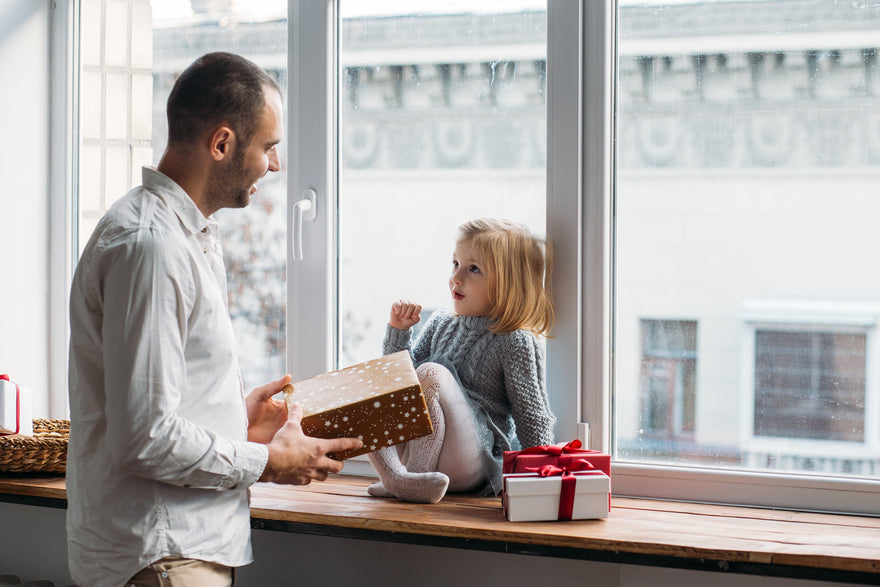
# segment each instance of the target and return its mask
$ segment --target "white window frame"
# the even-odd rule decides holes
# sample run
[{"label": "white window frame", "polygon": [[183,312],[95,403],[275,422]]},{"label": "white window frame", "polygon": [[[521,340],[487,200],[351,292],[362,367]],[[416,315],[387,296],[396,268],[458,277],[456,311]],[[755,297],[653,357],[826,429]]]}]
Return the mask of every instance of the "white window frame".
[{"label": "white window frame", "polygon": [[[554,337],[549,341],[548,382],[552,407],[559,418],[557,434],[560,441],[581,435],[591,448],[612,452],[612,251],[614,194],[613,142],[615,121],[616,0],[548,0],[548,49],[547,234],[557,252],[553,288],[558,314]],[[337,6],[335,0],[289,0],[289,114],[287,123],[289,211],[308,187],[317,190],[316,221],[305,223],[302,232],[305,260],[288,263],[288,369],[300,379],[334,366],[337,292],[333,279],[339,254],[335,234],[337,170],[335,166],[336,116],[335,42]],[[611,467],[615,495],[869,514],[880,514],[880,480],[836,478],[618,462]],[[52,233],[51,257],[50,350],[52,412],[66,411],[67,296],[75,251],[73,187],[75,144],[76,51],[74,42],[79,0],[54,2],[52,59],[54,75],[52,121]]]},{"label": "white window frame", "polygon": [[[818,475],[769,473],[706,467],[676,466],[614,461],[612,465],[613,492],[617,495],[649,498],[834,512],[880,515],[880,479],[836,477]],[[591,425],[591,438],[600,438],[601,444],[593,444],[594,448],[611,449],[610,401],[607,394],[614,394],[610,377],[611,345],[595,341],[596,333],[585,329],[583,363],[587,374],[594,368],[603,374],[602,386],[598,385],[599,375],[592,373],[593,388],[585,378],[582,393],[585,407],[584,417]],[[584,224],[586,233],[594,236],[585,240],[585,250],[597,256],[590,246],[608,247],[601,249],[601,263],[586,266],[584,275],[585,315],[610,314],[612,241],[613,226],[600,215],[586,213]],[[599,62],[614,70],[616,40],[615,27],[601,26],[602,19],[595,16],[584,20],[583,33],[586,39],[584,68],[587,72]],[[602,122],[595,118],[605,116],[600,96],[610,90],[584,83],[584,143],[587,147],[601,145],[610,150],[611,141],[601,133],[590,133],[588,129],[602,126]],[[584,190],[585,210],[613,210],[614,193],[612,188],[592,189],[586,183],[595,167],[605,160],[601,152],[598,157],[587,152],[584,160],[585,182]],[[587,1],[586,10],[616,12],[617,0]],[[608,166],[599,166],[602,172],[613,174]],[[613,329],[604,341],[613,338]]]},{"label": "white window frame", "polygon": [[[288,5],[289,45],[288,210],[309,188],[317,190],[317,221],[303,224],[301,236],[293,232],[293,213],[290,219],[291,237],[302,238],[303,260],[288,259],[288,307],[287,354],[288,368],[298,380],[335,368],[339,324],[334,316],[339,294],[334,280],[338,262],[338,248],[336,211],[338,176],[335,157],[338,121],[336,63],[338,1],[331,0],[290,0]],[[582,232],[579,220],[584,211],[581,195],[581,72],[582,48],[580,24],[585,12],[581,2],[551,0],[548,16],[548,56],[547,235],[555,247],[554,295],[559,318],[548,346],[547,384],[555,414],[570,414],[569,418],[559,418],[557,433],[560,438],[573,438],[578,435],[582,401],[576,390],[581,389],[580,353],[582,348]],[[364,472],[361,466],[346,466],[349,472]]]},{"label": "white window frame", "polygon": [[[578,370],[581,374],[581,384],[578,388],[582,404],[580,412],[581,421],[588,424],[588,447],[612,453],[612,297],[613,229],[614,153],[616,69],[616,0],[582,0],[580,17],[572,20],[578,24],[581,47],[581,88],[579,125],[581,129],[580,168],[582,209],[578,217],[583,235],[580,245],[582,257],[581,269],[582,277],[578,289],[579,303],[582,308]],[[615,478],[615,493],[620,488]]]},{"label": "white window frame", "polygon": [[77,257],[76,213],[77,159],[79,148],[77,131],[79,102],[79,30],[80,0],[60,0],[52,3],[50,65],[52,82],[50,88],[50,107],[49,182],[50,196],[48,280],[49,285],[48,320],[49,331],[47,355],[48,359],[48,409],[50,418],[68,418],[67,371],[69,330],[68,307],[70,286]]},{"label": "white window frame", "polygon": [[[293,211],[293,205],[308,188],[317,190],[317,220],[302,223],[303,260],[288,259],[288,307],[287,354],[288,368],[298,380],[334,368],[339,326],[335,316],[338,294],[334,280],[338,261],[336,208],[338,171],[336,161],[338,107],[335,102],[339,85],[335,70],[338,2],[331,0],[289,0],[288,19],[290,30],[289,62],[288,179],[288,210]],[[581,67],[580,23],[584,9],[580,2],[552,0],[548,16],[548,126],[547,233],[555,248],[554,292],[559,319],[548,345],[548,385],[555,414],[571,414],[570,418],[560,418],[557,432],[560,438],[575,438],[578,433],[581,379],[579,370],[582,328],[581,320],[582,238],[579,219],[583,213],[581,196],[581,124],[571,124],[572,120],[580,121]],[[290,212],[291,237],[300,238],[293,230],[293,216]]]},{"label": "white window frame", "polygon": [[[286,138],[287,146],[289,237],[287,272],[287,366],[296,381],[333,369],[335,362],[335,344],[338,328],[335,317],[338,295],[334,280],[337,267],[338,243],[336,236],[337,194],[336,143],[338,111],[336,107],[336,27],[338,8],[335,0],[288,0],[288,117]],[[294,205],[309,188],[316,191],[315,220],[303,222],[299,233],[294,225]],[[293,239],[301,238],[303,259],[293,259]]]}]

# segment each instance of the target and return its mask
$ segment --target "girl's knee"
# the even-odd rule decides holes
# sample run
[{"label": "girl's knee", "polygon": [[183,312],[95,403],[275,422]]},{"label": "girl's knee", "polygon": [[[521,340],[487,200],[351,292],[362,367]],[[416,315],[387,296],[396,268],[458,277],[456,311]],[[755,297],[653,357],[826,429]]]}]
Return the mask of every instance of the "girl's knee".
[{"label": "girl's knee", "polygon": [[457,386],[455,379],[448,369],[440,364],[428,362],[420,365],[416,370],[419,381],[427,401],[429,401],[435,397],[440,397],[443,393],[443,389],[452,386]]},{"label": "girl's knee", "polygon": [[423,385],[436,383],[443,384],[450,380],[454,381],[454,379],[447,369],[440,364],[427,362],[420,365],[416,370],[417,375],[420,381]]},{"label": "girl's knee", "polygon": [[445,368],[441,365],[437,363],[430,362],[426,362],[419,365],[416,369],[416,373],[420,379],[424,377],[433,376],[440,370]]}]

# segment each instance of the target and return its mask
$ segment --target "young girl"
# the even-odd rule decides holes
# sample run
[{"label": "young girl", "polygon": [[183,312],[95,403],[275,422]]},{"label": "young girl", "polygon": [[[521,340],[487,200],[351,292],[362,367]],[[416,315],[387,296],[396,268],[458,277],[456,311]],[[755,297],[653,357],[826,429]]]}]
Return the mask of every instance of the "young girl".
[{"label": "young girl", "polygon": [[455,313],[435,312],[411,349],[410,328],[420,321],[421,306],[408,301],[394,303],[383,347],[385,355],[410,348],[435,430],[431,435],[371,453],[370,459],[381,481],[367,489],[371,495],[434,504],[449,491],[476,491],[498,494],[501,489],[501,460],[503,451],[554,443],[554,419],[544,387],[544,355],[537,337],[550,331],[555,313],[544,285],[546,267],[549,274],[549,262],[544,245],[523,225],[504,220],[478,218],[459,227],[449,284]]}]

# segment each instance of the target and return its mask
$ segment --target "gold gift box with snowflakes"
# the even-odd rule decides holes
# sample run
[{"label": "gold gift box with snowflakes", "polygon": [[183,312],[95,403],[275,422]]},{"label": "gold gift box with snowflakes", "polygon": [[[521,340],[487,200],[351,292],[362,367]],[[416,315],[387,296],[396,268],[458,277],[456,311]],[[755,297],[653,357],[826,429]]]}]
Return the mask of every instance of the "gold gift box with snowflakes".
[{"label": "gold gift box with snowflakes", "polygon": [[298,404],[303,408],[302,428],[307,435],[320,438],[354,437],[363,440],[364,446],[360,449],[331,454],[332,458],[343,460],[430,434],[432,427],[423,394],[408,351],[401,351],[386,356],[327,373],[286,386],[283,391],[287,405]]}]

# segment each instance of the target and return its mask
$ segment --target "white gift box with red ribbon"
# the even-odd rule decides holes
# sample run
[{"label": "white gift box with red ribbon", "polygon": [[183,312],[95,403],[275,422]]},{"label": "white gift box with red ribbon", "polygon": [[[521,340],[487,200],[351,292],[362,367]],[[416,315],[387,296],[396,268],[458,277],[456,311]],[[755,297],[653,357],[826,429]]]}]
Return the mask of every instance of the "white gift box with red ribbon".
[{"label": "white gift box with red ribbon", "polygon": [[33,436],[32,405],[31,391],[11,381],[8,375],[2,374],[0,378],[0,435],[19,434],[29,436]]},{"label": "white gift box with red ribbon", "polygon": [[572,470],[548,465],[533,473],[503,474],[503,508],[508,521],[514,522],[570,520],[607,518],[609,513],[610,478],[602,472],[597,470]]}]

